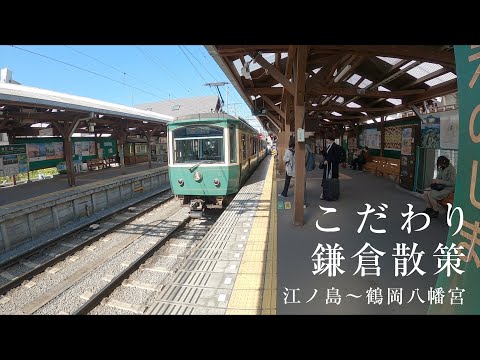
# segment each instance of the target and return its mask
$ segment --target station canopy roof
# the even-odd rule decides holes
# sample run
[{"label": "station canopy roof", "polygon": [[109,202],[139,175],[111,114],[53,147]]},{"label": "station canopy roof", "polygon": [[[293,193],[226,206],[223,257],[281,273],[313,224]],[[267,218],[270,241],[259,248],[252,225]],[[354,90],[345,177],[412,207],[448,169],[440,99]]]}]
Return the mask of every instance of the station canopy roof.
[{"label": "station canopy roof", "polygon": [[[307,124],[313,122],[328,126],[333,125],[369,122],[382,116],[399,113],[411,109],[412,105],[423,106],[423,102],[456,92],[457,87],[453,45],[308,45],[306,63],[305,104],[305,120]],[[297,45],[207,45],[207,49],[249,106],[254,114],[261,117],[263,121],[281,125],[285,116],[286,95],[295,93],[293,78]]]},{"label": "station canopy roof", "polygon": [[88,123],[95,123],[95,131],[102,133],[112,132],[111,126],[123,126],[132,134],[142,134],[144,130],[149,129],[157,131],[165,129],[166,124],[175,118],[171,116],[154,112],[84,97],[61,93],[49,90],[9,83],[0,83],[0,132],[11,132],[18,136],[36,136],[41,128],[51,127],[51,123],[57,121],[61,122],[70,121],[76,118],[88,118],[88,122],[79,125],[76,132],[88,132]]}]

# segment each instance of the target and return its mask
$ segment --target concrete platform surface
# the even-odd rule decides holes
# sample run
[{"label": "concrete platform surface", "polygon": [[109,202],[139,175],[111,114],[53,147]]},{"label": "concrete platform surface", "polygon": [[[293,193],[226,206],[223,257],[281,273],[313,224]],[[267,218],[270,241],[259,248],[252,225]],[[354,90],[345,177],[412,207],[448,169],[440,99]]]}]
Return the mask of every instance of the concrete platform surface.
[{"label": "concrete platform surface", "polygon": [[[411,234],[401,228],[407,218],[401,215],[408,212],[408,204],[412,204],[415,214],[426,209],[423,200],[404,191],[399,191],[394,182],[380,176],[341,168],[340,187],[340,200],[331,202],[320,200],[322,176],[323,170],[316,169],[307,176],[307,200],[308,206],[305,210],[305,223],[303,227],[293,226],[293,185],[290,189],[288,198],[278,197],[277,211],[278,219],[278,273],[277,314],[426,314],[429,305],[428,290],[435,285],[437,268],[437,258],[433,255],[439,243],[445,244],[448,232],[448,227],[445,221],[445,213],[441,210],[439,218],[432,219],[428,228],[419,232],[413,231],[422,227],[425,223],[424,216],[418,216],[412,220]],[[417,267],[426,272],[423,276],[415,272],[405,277],[395,275],[395,252],[396,243],[406,243],[411,250],[414,242],[418,244],[415,252],[425,251]],[[339,268],[345,272],[329,277],[327,272],[313,274],[318,257],[314,254],[320,243],[325,249],[328,243],[332,248],[337,244],[343,248]],[[380,276],[372,275],[361,276],[361,271],[354,275],[359,265],[359,257],[353,257],[366,243],[386,254],[379,256]],[[389,303],[388,288],[402,288],[402,304]],[[364,216],[356,212],[365,212],[367,203],[376,210],[368,216],[361,233],[357,233]],[[316,225],[317,220],[319,226],[325,228],[340,227],[340,232],[324,232],[319,230]],[[328,290],[330,290],[330,298],[334,300],[337,291],[341,299],[339,304],[332,302],[327,304]],[[281,192],[285,182],[280,176],[277,180],[277,192]],[[318,207],[336,208],[336,212],[326,213]],[[450,303],[449,289],[443,289],[445,294],[444,302]],[[370,226],[376,230],[386,229],[385,234],[377,234],[370,231]],[[292,209],[284,209],[287,201],[291,201]],[[369,289],[373,290],[369,305],[367,295]],[[413,267],[413,261],[408,260],[408,272]],[[385,203],[388,207],[383,211],[378,207]],[[375,213],[383,213],[387,218],[379,218]],[[325,259],[329,257],[325,251],[321,257]],[[382,300],[380,304],[380,294],[377,288],[381,289]],[[376,289],[377,303],[374,302]]]},{"label": "concrete platform surface", "polygon": [[[30,199],[39,196],[70,188],[68,182],[66,174],[59,174],[50,179],[36,180],[29,183],[23,183],[8,187],[0,187],[0,206],[10,204],[19,201]],[[131,174],[149,169],[147,163],[142,163],[127,166],[123,169],[119,167],[115,167],[85,172],[76,174],[76,186],[79,186],[93,183],[97,181],[111,178],[122,175]],[[165,163],[159,164],[157,163],[152,163],[152,168],[158,168],[168,165]]]}]

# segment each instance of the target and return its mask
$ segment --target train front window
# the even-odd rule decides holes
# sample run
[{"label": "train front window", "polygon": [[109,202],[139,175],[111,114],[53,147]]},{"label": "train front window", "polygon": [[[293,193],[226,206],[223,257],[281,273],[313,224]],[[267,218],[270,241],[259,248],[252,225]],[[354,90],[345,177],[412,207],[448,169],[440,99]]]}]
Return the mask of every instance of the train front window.
[{"label": "train front window", "polygon": [[207,163],[224,163],[224,153],[223,128],[215,126],[204,125],[200,126],[188,126],[177,129],[173,131],[174,155],[174,163],[189,163],[201,161],[205,161]]}]

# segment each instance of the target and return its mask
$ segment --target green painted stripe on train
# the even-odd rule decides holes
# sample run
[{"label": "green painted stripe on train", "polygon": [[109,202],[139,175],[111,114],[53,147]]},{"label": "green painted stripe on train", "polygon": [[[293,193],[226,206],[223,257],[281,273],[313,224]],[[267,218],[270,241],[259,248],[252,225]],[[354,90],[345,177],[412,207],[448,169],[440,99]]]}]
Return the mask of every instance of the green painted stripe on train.
[{"label": "green painted stripe on train", "polygon": [[[205,166],[199,165],[192,173],[189,169],[189,167],[169,167],[169,176],[172,190],[175,195],[198,195],[213,196],[226,195],[238,192],[239,190],[239,182],[240,168],[238,165],[228,166],[223,165],[213,166]],[[194,174],[197,170],[202,175],[202,179],[199,183],[194,180]],[[214,185],[214,179],[216,178],[221,181],[218,187]],[[177,179],[181,179],[184,181],[184,185],[180,186]]]}]

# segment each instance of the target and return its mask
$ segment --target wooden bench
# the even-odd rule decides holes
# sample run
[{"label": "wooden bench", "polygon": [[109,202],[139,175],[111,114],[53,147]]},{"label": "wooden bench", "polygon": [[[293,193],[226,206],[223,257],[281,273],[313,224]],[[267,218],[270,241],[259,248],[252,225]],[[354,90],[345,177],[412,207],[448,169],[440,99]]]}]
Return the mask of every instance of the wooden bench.
[{"label": "wooden bench", "polygon": [[87,164],[88,170],[93,170],[93,168],[101,169],[100,168],[100,167],[103,169],[107,166],[104,160],[102,159],[93,159],[91,160],[87,160]]},{"label": "wooden bench", "polygon": [[452,206],[453,208],[454,196],[454,192],[451,192],[447,197],[439,201],[438,200],[438,204],[447,210],[448,210],[448,204],[449,202]]},{"label": "wooden bench", "polygon": [[400,159],[396,159],[377,156],[371,156],[368,162],[363,165],[363,168],[368,171],[372,172],[376,175],[379,174],[393,176],[395,181],[395,182],[399,183],[400,169]]},{"label": "wooden bench", "polygon": [[110,168],[112,164],[116,164],[117,162],[118,161],[114,158],[105,158],[104,161],[105,165]]},{"label": "wooden bench", "polygon": [[385,161],[382,163],[382,167],[378,168],[377,169],[377,173],[382,173],[382,175],[392,176],[394,177],[394,181],[398,183],[399,182],[400,170],[400,159],[385,158]]}]

